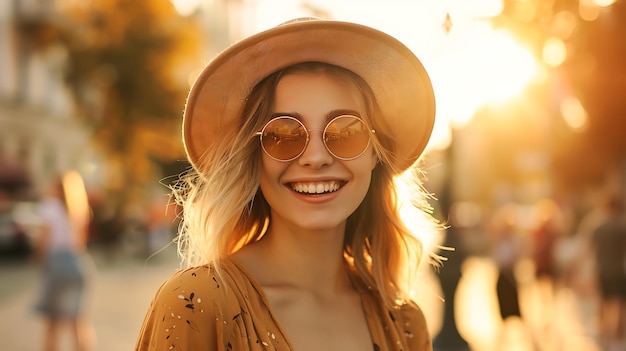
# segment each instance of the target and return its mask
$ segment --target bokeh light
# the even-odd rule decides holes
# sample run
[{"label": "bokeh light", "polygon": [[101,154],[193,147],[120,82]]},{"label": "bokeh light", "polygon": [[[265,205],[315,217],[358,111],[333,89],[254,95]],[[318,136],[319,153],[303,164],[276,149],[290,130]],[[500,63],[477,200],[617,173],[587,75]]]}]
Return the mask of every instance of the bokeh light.
[{"label": "bokeh light", "polygon": [[560,106],[560,110],[564,120],[570,128],[576,131],[583,131],[587,127],[588,123],[588,115],[585,109],[581,103],[577,98],[571,96],[566,98],[561,102]]},{"label": "bokeh light", "polygon": [[567,56],[567,49],[564,43],[560,38],[553,37],[547,39],[544,45],[542,54],[543,60],[547,65],[554,67],[561,65],[565,60]]}]

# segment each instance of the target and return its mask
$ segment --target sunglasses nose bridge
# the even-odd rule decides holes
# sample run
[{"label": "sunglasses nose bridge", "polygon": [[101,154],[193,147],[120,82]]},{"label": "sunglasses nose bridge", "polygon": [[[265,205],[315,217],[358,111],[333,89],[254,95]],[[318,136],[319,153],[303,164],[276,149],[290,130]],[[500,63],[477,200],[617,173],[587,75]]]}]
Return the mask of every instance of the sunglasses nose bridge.
[{"label": "sunglasses nose bridge", "polygon": [[324,140],[324,136],[325,128],[312,128],[310,129],[306,129],[307,139],[306,143],[302,152],[303,153],[308,149],[312,141],[312,139],[316,139],[317,141],[317,138],[312,135],[312,132],[320,132],[321,136],[319,140],[320,141],[321,141],[327,151],[329,149],[328,148]]}]

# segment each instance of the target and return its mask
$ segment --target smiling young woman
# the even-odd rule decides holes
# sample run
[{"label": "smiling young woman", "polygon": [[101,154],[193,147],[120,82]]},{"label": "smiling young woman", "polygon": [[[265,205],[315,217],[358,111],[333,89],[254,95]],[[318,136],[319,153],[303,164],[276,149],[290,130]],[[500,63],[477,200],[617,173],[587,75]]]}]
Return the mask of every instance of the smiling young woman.
[{"label": "smiling young woman", "polygon": [[[413,171],[431,133],[434,116],[434,100],[429,79],[419,60],[401,42],[379,31],[352,23],[311,19],[303,19],[283,24],[237,43],[213,60],[198,78],[189,96],[183,123],[185,147],[193,168],[172,191],[183,208],[183,221],[177,242],[185,267],[164,282],[154,298],[143,325],[136,349],[223,350],[432,350],[424,314],[410,298],[404,273],[417,265],[424,255],[423,244],[401,219],[395,177],[408,170]],[[437,224],[423,208],[414,208],[416,216],[425,218],[423,231],[433,231]]]}]

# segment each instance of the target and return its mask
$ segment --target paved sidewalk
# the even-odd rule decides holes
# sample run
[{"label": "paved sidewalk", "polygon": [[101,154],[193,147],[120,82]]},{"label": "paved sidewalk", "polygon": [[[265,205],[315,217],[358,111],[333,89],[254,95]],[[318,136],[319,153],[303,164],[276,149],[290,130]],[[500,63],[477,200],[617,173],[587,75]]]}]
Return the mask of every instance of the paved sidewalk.
[{"label": "paved sidewalk", "polygon": [[[94,258],[95,265],[88,306],[95,330],[97,341],[95,351],[132,350],[142,321],[152,297],[161,283],[179,267],[173,252],[165,252],[146,262],[139,259],[123,259],[114,263],[107,263],[98,257]],[[0,350],[5,351],[39,351],[43,349],[43,321],[31,308],[37,296],[39,285],[37,269],[31,263],[16,263],[0,263]],[[68,334],[62,337],[60,350],[73,350]]]}]

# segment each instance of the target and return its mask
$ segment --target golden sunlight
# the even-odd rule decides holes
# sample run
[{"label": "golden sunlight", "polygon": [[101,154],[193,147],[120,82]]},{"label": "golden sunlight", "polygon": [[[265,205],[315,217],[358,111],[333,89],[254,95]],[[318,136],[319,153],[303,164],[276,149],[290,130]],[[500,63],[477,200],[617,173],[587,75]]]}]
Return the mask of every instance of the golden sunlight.
[{"label": "golden sunlight", "polygon": [[477,19],[483,18],[494,17],[500,14],[504,8],[504,4],[502,0],[482,0],[478,1],[456,0],[449,0],[446,5],[450,8],[451,16]]},{"label": "golden sunlight", "polygon": [[[423,242],[425,251],[436,251],[436,247],[441,245],[442,238],[439,233],[435,234],[432,231],[434,224],[422,216],[415,213],[425,210],[419,206],[428,204],[417,204],[413,203],[414,199],[422,197],[416,195],[416,192],[420,192],[424,189],[416,189],[415,185],[411,185],[406,181],[413,178],[412,174],[413,170],[409,170],[395,177],[394,181],[398,189],[398,201],[400,209],[400,214],[403,221],[408,228]],[[427,226],[430,230],[424,230]],[[428,237],[423,233],[429,233]]]},{"label": "golden sunlight", "polygon": [[477,47],[477,54],[481,53],[486,56],[478,55],[474,57],[474,65],[480,70],[484,80],[478,80],[479,84],[478,88],[481,94],[480,98],[484,103],[501,102],[517,95],[524,89],[531,80],[537,70],[535,60],[529,51],[519,45],[508,32],[502,31],[494,31],[484,33],[484,37],[476,39]]},{"label": "golden sunlight", "polygon": [[201,0],[170,0],[175,9],[180,15],[184,16],[188,16],[192,14],[199,8]]},{"label": "golden sunlight", "polygon": [[603,7],[607,7],[612,5],[617,1],[615,0],[593,0],[593,3],[597,5],[598,6]]},{"label": "golden sunlight", "polygon": [[429,147],[438,148],[446,147],[449,139],[449,127],[461,127],[469,122],[480,107],[491,104],[500,104],[520,94],[539,72],[538,65],[532,54],[522,46],[506,31],[493,29],[488,23],[475,21],[466,23],[464,28],[458,28],[442,39],[446,41],[441,52],[435,55],[431,61],[430,71],[438,106],[437,119],[440,124],[435,130]]}]

